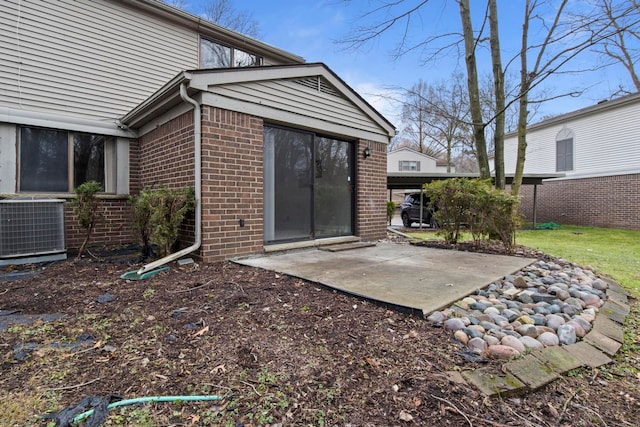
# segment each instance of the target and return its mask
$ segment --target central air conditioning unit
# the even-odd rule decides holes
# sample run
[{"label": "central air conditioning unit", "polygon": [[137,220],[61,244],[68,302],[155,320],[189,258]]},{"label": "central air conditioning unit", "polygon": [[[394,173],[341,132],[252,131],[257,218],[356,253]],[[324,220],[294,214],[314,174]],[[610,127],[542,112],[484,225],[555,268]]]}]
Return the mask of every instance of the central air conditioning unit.
[{"label": "central air conditioning unit", "polygon": [[0,200],[0,266],[59,260],[66,259],[66,254],[64,230],[64,200],[55,199],[18,198]]}]

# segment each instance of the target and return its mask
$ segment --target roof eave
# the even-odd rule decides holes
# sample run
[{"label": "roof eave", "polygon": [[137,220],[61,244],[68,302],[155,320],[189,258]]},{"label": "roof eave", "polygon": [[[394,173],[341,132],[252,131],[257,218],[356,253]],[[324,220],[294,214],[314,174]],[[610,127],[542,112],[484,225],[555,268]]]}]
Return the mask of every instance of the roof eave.
[{"label": "roof eave", "polygon": [[276,59],[285,63],[305,63],[304,58],[240,33],[221,26],[195,15],[165,3],[158,0],[120,0],[135,8],[149,12],[193,30],[206,36],[211,36],[222,42],[225,42],[252,52],[252,53],[269,55]]},{"label": "roof eave", "polygon": [[167,108],[168,105],[174,105],[180,102],[179,86],[184,82],[190,81],[192,77],[190,73],[186,71],[182,71],[150,96],[119,119],[120,124],[124,127],[135,129],[146,122],[148,118],[155,116],[162,109]]},{"label": "roof eave", "polygon": [[[550,118],[534,124],[527,126],[527,132],[536,130],[559,124],[565,123],[570,120],[598,113],[640,101],[640,92],[607,101],[603,101],[597,104],[586,107]],[[504,138],[517,136],[517,132],[509,132]]]}]

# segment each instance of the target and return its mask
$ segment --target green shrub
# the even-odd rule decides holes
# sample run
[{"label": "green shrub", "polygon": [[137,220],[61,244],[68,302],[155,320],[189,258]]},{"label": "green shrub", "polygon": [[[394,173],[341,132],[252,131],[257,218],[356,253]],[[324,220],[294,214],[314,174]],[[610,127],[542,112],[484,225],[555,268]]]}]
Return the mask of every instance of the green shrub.
[{"label": "green shrub", "polygon": [[391,222],[396,210],[397,206],[395,202],[391,201],[387,201],[387,219],[388,225],[391,225]]},{"label": "green shrub", "polygon": [[514,243],[516,229],[519,223],[519,218],[516,213],[519,202],[517,198],[502,190],[493,189],[489,180],[454,178],[446,180],[435,181],[424,186],[425,194],[430,198],[431,208],[435,210],[434,216],[441,226],[440,233],[448,243],[457,243],[460,237],[462,228],[467,227],[477,245],[481,240],[497,239],[501,241],[507,250],[512,250]]},{"label": "green shrub", "polygon": [[95,181],[88,181],[78,186],[75,190],[76,197],[73,201],[74,212],[80,226],[86,230],[85,238],[80,248],[76,259],[79,260],[83,254],[97,222],[101,216],[100,207],[100,202],[96,194],[102,191],[102,185]]},{"label": "green shrub", "polygon": [[129,196],[129,202],[132,206],[133,220],[134,227],[138,230],[142,244],[142,254],[145,258],[151,255],[151,242],[152,226],[151,222],[152,204],[153,195],[151,190],[143,190],[137,195],[133,195]]},{"label": "green shrub", "polygon": [[140,234],[143,246],[143,254],[148,255],[150,251],[151,242],[159,247],[161,256],[168,255],[178,238],[179,228],[188,212],[194,209],[196,202],[193,188],[177,189],[169,189],[163,186],[155,189],[146,189],[141,191],[139,195],[129,198],[133,209],[134,223]]}]

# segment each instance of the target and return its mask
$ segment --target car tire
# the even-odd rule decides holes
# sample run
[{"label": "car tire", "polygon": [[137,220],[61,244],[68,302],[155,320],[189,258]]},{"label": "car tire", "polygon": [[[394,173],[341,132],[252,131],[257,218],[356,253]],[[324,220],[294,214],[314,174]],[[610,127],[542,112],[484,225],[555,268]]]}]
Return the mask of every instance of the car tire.
[{"label": "car tire", "polygon": [[407,213],[405,212],[404,211],[401,215],[402,220],[404,228],[410,228],[412,223]]}]

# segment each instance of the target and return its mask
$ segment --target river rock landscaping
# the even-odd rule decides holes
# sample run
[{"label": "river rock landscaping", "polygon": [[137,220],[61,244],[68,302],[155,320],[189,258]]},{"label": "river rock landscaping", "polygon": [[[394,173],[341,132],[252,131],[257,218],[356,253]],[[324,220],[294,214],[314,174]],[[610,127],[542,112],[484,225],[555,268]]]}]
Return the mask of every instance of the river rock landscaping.
[{"label": "river rock landscaping", "polygon": [[446,330],[453,331],[455,339],[462,343],[479,356],[486,356],[499,359],[506,359],[523,354],[527,351],[552,346],[572,344],[589,332],[599,309],[606,300],[607,282],[596,276],[593,271],[560,260],[556,262],[540,260],[516,273],[496,282],[457,302],[447,309],[430,314],[426,319],[436,325],[442,325]]}]

